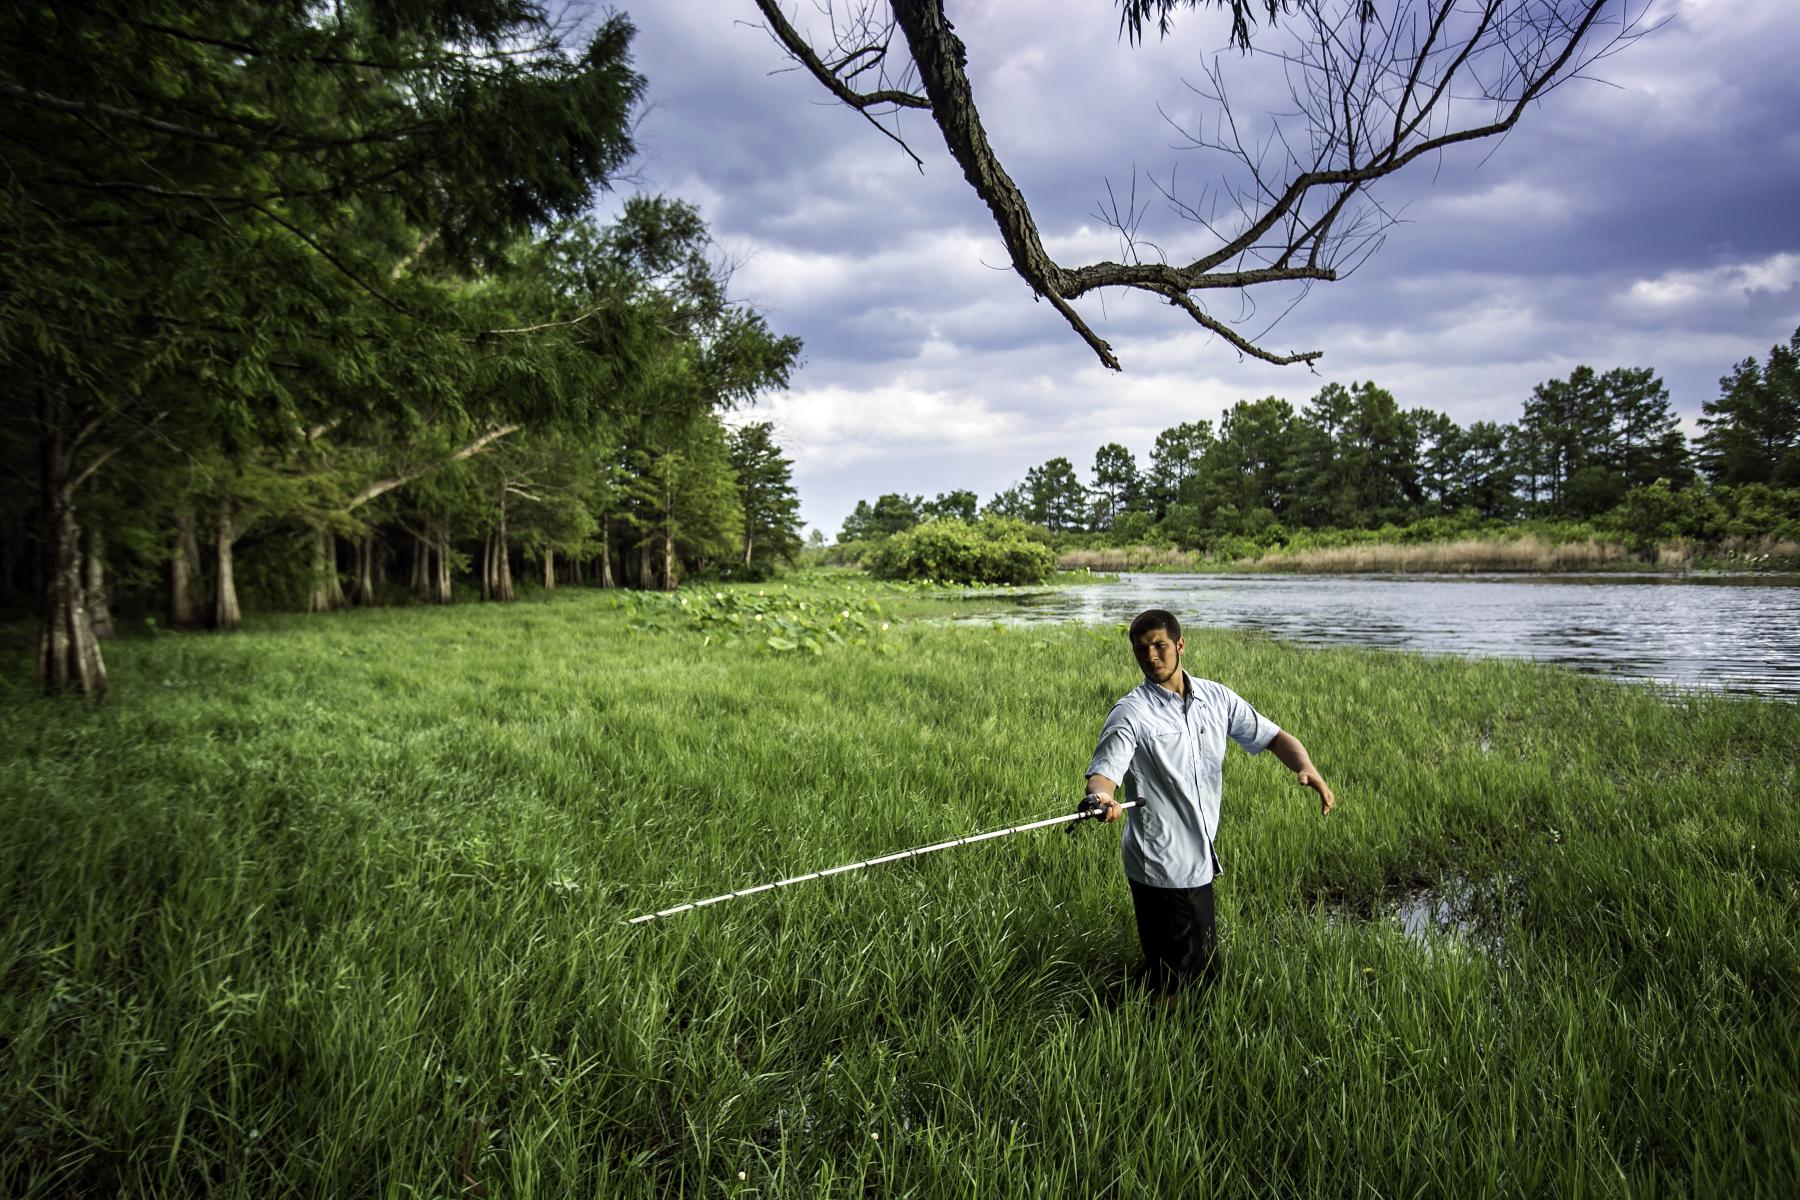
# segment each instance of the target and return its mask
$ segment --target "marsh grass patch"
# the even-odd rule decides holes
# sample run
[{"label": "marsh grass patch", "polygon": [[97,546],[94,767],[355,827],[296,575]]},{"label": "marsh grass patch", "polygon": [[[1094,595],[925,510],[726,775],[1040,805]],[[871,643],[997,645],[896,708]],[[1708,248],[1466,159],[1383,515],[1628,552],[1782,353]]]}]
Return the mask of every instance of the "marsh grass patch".
[{"label": "marsh grass patch", "polygon": [[[1220,918],[1227,976],[1203,1001],[1167,1014],[1105,1001],[1138,949],[1113,837],[1025,834],[625,928],[621,918],[731,888],[1071,809],[1104,712],[1139,679],[1118,633],[1057,627],[1008,632],[923,622],[933,592],[853,587],[828,578],[725,603],[564,590],[517,604],[256,618],[243,636],[163,634],[108,646],[117,690],[98,708],[54,705],[17,683],[0,690],[0,1112],[0,1192],[10,1196],[538,1195],[702,1196],[742,1189],[777,1196],[1071,1196],[1288,1195],[1772,1194],[1797,1173],[1800,841],[1792,803],[1800,709],[1758,701],[1665,697],[1548,668],[1297,648],[1245,634],[1189,629],[1190,662],[1302,737],[1341,800],[1329,819],[1269,756],[1227,758]],[[894,653],[823,639],[820,652],[721,634],[759,611],[821,626],[860,612]],[[1499,924],[1506,953],[1420,953],[1399,912],[1422,893],[1439,947]]]}]

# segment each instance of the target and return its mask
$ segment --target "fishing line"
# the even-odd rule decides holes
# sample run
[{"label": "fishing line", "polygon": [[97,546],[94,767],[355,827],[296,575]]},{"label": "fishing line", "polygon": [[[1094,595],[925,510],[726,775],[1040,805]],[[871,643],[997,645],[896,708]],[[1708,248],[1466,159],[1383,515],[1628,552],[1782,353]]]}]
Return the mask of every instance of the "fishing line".
[{"label": "fishing line", "polygon": [[[784,888],[808,881],[842,874],[865,868],[1050,826],[1098,818],[1101,809],[1085,801],[1075,812],[885,855],[730,892],[630,918],[621,923],[634,925],[652,921],[742,897]],[[1135,800],[1119,804],[1120,809],[1136,808],[1140,802]]]}]

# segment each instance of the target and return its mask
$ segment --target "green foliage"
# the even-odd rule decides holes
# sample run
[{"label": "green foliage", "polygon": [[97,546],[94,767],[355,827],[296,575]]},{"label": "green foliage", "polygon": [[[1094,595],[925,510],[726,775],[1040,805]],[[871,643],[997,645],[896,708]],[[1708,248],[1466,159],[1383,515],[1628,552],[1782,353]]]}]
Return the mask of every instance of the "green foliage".
[{"label": "green foliage", "polygon": [[1146,511],[1135,510],[1122,513],[1114,520],[1111,531],[1113,540],[1122,545],[1150,544],[1154,537],[1156,528],[1153,515]]},{"label": "green foliage", "polygon": [[679,425],[659,427],[630,452],[630,470],[622,487],[624,510],[655,573],[654,579],[639,579],[639,586],[673,589],[679,581],[677,563],[689,564],[697,575],[706,576],[737,560],[742,545],[744,516],[724,427],[709,413]]},{"label": "green foliage", "polygon": [[822,656],[831,646],[895,653],[893,642],[883,636],[899,621],[865,588],[784,587],[774,590],[735,587],[713,590],[689,589],[676,593],[652,593],[621,597],[614,604],[628,615],[627,630],[633,633],[698,633],[702,647],[717,644],[728,649],[742,644],[777,655],[797,652]]},{"label": "green foliage", "polygon": [[767,421],[743,425],[730,432],[730,460],[737,482],[744,532],[742,556],[731,567],[731,575],[758,580],[770,578],[777,562],[795,563],[802,545],[800,535],[799,498],[791,480],[792,464],[773,440],[773,426]]},{"label": "green foliage", "polygon": [[837,540],[841,543],[875,540],[892,536],[911,528],[920,522],[924,502],[922,498],[901,493],[882,494],[873,505],[861,500],[844,523]]},{"label": "green foliage", "polygon": [[1015,485],[997,493],[982,510],[984,515],[1007,519],[1026,520],[1031,519],[1031,508],[1029,500],[1020,486]]},{"label": "green foliage", "polygon": [[1028,537],[1021,522],[991,517],[974,524],[949,519],[929,521],[880,543],[867,556],[864,563],[877,578],[965,583],[1023,584],[1043,581],[1054,571],[1055,557],[1049,547]]},{"label": "green foliage", "polygon": [[[1033,521],[1041,539],[1060,550],[1173,546],[1226,562],[1278,548],[1311,549],[1373,541],[1427,542],[1530,532],[1551,544],[1627,536],[1638,553],[1655,559],[1658,539],[1713,545],[1721,539],[1788,538],[1786,516],[1751,501],[1746,517],[1734,517],[1728,486],[1695,492],[1691,456],[1665,386],[1650,368],[1580,368],[1536,387],[1516,424],[1477,421],[1466,428],[1431,408],[1402,409],[1390,393],[1371,382],[1325,385],[1299,413],[1279,396],[1235,403],[1224,414],[1216,434],[1209,421],[1182,422],[1159,432],[1143,473],[1124,446],[1110,442],[1096,451],[1093,489],[1083,488],[1065,457],[1031,468],[1024,482],[996,494],[983,511]],[[1714,478],[1759,483],[1800,477],[1800,463],[1800,337],[1773,349],[1766,367],[1748,359],[1723,381],[1724,398],[1707,408],[1701,458]],[[847,527],[867,524],[865,503]]]},{"label": "green foliage", "polygon": [[1120,443],[1107,443],[1096,451],[1093,467],[1094,482],[1089,491],[1093,505],[1089,525],[1098,530],[1111,529],[1128,508],[1135,506],[1140,500],[1141,485],[1135,462],[1129,450]]},{"label": "green foliage", "polygon": [[1744,538],[1764,536],[1789,540],[1800,540],[1800,487],[1778,489],[1762,484],[1753,483],[1735,487],[1719,489],[1720,505],[1724,512],[1723,533],[1728,536]]},{"label": "green foliage", "polygon": [[1717,400],[1706,402],[1700,424],[1703,431],[1697,443],[1698,458],[1709,479],[1719,485],[1766,484],[1800,489],[1800,328],[1786,344],[1772,347],[1765,365],[1759,365],[1754,358],[1746,358],[1720,381],[1721,393]]},{"label": "green foliage", "polygon": [[1188,494],[1188,481],[1196,477],[1203,461],[1214,440],[1212,422],[1197,421],[1178,424],[1159,433],[1151,452],[1146,487],[1156,518],[1162,520],[1171,506],[1182,501]]},{"label": "green foliage", "polygon": [[1081,483],[1069,458],[1058,456],[1027,472],[1023,486],[1028,505],[1028,519],[1054,533],[1081,529],[1085,526],[1088,509],[1088,491]]},{"label": "green foliage", "polygon": [[1684,439],[1663,382],[1649,369],[1614,368],[1602,374],[1581,365],[1565,380],[1553,380],[1539,385],[1525,405],[1518,436],[1520,474],[1531,502],[1541,511],[1580,518],[1592,518],[1618,504],[1628,490],[1665,478],[1684,485],[1691,475]]},{"label": "green foliage", "polygon": [[978,518],[979,499],[974,490],[958,489],[945,493],[941,493],[933,500],[922,505],[922,517],[928,519],[954,519],[973,524]]},{"label": "green foliage", "polygon": [[1717,499],[1703,489],[1696,488],[1674,489],[1667,479],[1657,479],[1653,483],[1632,489],[1610,516],[1611,521],[1632,539],[1641,553],[1651,555],[1659,543],[1681,539],[1712,541],[1721,536],[1725,513]]}]

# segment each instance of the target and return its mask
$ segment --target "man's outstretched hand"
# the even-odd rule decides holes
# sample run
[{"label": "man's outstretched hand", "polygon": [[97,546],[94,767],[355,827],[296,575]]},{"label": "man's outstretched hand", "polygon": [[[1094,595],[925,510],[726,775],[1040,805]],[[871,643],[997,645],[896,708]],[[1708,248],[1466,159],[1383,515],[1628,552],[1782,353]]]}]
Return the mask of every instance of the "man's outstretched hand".
[{"label": "man's outstretched hand", "polygon": [[1329,814],[1335,804],[1335,797],[1331,789],[1312,762],[1304,746],[1291,734],[1285,731],[1279,731],[1268,744],[1268,748],[1281,763],[1295,773],[1301,786],[1312,788],[1320,798],[1322,816]]},{"label": "man's outstretched hand", "polygon": [[1313,788],[1320,798],[1322,816],[1330,813],[1335,805],[1335,797],[1333,791],[1316,770],[1307,769],[1298,772],[1298,781],[1301,786]]}]

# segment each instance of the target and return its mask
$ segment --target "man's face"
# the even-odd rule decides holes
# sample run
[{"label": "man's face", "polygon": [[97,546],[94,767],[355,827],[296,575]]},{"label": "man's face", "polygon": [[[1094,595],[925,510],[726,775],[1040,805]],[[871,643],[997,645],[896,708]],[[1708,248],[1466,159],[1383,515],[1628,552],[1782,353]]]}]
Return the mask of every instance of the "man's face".
[{"label": "man's face", "polygon": [[1166,629],[1157,628],[1146,632],[1133,642],[1134,652],[1141,670],[1147,679],[1160,685],[1165,685],[1174,679],[1179,670],[1184,643],[1182,638],[1171,639]]}]

